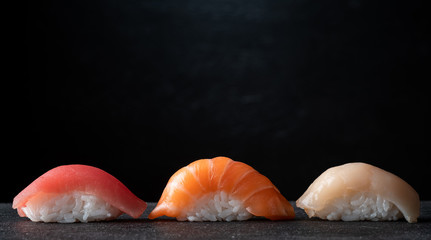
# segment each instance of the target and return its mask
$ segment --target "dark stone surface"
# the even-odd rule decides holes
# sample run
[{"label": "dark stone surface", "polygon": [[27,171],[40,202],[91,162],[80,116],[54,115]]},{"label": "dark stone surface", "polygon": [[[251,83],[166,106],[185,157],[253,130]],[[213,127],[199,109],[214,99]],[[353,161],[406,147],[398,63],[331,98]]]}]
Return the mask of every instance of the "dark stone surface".
[{"label": "dark stone surface", "polygon": [[78,223],[72,224],[42,223],[35,223],[24,218],[20,218],[10,204],[0,204],[0,239],[134,239],[217,239],[302,239],[306,238],[311,239],[333,238],[360,239],[431,239],[431,201],[422,202],[421,215],[417,224],[410,224],[403,220],[394,222],[350,222],[326,221],[315,219],[308,219],[301,209],[295,208],[297,216],[294,221],[272,221],[259,218],[255,218],[248,221],[238,222],[179,222],[172,219],[164,218],[157,220],[148,220],[147,215],[154,207],[156,203],[149,203],[149,207],[140,219],[132,219],[125,215],[113,221],[107,222]]}]

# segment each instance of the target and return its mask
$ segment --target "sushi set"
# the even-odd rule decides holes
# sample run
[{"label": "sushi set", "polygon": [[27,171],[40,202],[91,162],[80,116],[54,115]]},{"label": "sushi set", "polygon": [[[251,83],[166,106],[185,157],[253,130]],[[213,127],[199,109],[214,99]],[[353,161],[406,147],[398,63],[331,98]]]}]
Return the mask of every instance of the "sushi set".
[{"label": "sushi set", "polygon": [[[147,217],[152,220],[164,216],[175,218],[179,221],[245,221],[255,216],[275,220],[295,220],[295,212],[292,205],[269,179],[247,164],[224,157],[198,160],[180,169],[171,176],[157,204]],[[12,206],[21,217],[26,217],[35,222],[49,222],[68,223],[113,220],[124,213],[134,218],[140,217],[147,207],[147,203],[136,196],[122,183],[112,175],[96,167],[75,164],[60,166],[50,170],[32,182],[14,198]],[[343,165],[330,168],[322,173],[296,202],[296,206],[304,210],[310,219],[315,217],[331,221],[392,221],[404,218],[409,223],[416,223],[420,213],[420,202],[418,193],[405,181],[391,173],[366,163],[348,163]]]}]

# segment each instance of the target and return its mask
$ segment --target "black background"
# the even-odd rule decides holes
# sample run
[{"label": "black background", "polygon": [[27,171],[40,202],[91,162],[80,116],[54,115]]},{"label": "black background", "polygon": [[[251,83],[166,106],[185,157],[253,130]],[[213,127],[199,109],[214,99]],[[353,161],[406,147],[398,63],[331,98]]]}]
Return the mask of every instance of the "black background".
[{"label": "black background", "polygon": [[429,90],[425,82],[430,80],[430,27],[429,10],[422,1],[334,1],[208,0],[170,1],[155,0],[151,1],[57,1],[28,3],[26,29],[26,79],[22,84],[20,116],[17,122],[17,148],[11,160],[19,173],[5,186],[1,201],[10,203],[16,194],[39,175],[58,165],[80,163],[99,167],[117,177],[139,197],[146,201],[157,201],[169,177],[178,169],[197,159],[227,156],[250,165],[271,179],[288,200],[296,200],[316,177],[327,168],[347,162],[364,161],[393,172],[411,184],[423,199],[430,199],[428,165],[429,153]]}]

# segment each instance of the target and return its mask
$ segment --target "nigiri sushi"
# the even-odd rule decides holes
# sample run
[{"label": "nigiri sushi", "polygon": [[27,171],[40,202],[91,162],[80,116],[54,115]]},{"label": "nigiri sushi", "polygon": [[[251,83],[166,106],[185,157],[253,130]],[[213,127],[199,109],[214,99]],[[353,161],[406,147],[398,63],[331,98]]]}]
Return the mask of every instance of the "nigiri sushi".
[{"label": "nigiri sushi", "polygon": [[318,217],[322,219],[332,220],[355,221],[365,220],[376,221],[387,221],[399,219],[403,217],[410,223],[416,222],[420,212],[420,203],[419,196],[415,190],[406,182],[397,176],[391,173],[369,164],[357,162],[358,163],[350,163],[330,168],[324,172],[313,182],[302,196],[296,201],[296,205],[305,210],[309,217]]},{"label": "nigiri sushi", "polygon": [[274,186],[270,180],[245,163],[234,161],[225,157],[218,157],[211,159],[204,159],[193,162],[177,171],[169,180],[155,209],[149,214],[149,218],[153,219],[164,215],[175,218],[180,221],[221,221],[246,220],[253,216],[261,216],[273,220],[281,220],[294,218],[294,211],[292,206],[282,195],[278,189]]},{"label": "nigiri sushi", "polygon": [[55,222],[64,223],[97,221],[114,219],[123,213],[126,213],[135,218],[139,217],[147,207],[147,203],[137,197],[124,185],[118,180],[107,172],[95,167],[84,165],[63,165],[50,170],[35,180],[23,190],[14,198],[12,207],[17,210],[20,217],[26,217],[35,222]]}]

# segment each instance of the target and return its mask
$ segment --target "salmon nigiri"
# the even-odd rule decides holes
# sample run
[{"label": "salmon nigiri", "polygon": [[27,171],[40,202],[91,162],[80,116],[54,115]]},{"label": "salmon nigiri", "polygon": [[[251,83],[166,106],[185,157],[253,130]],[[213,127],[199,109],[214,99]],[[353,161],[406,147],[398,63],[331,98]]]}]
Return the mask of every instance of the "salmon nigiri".
[{"label": "salmon nigiri", "polygon": [[179,170],[170,178],[155,209],[149,214],[149,218],[153,219],[164,215],[177,218],[180,221],[221,221],[246,220],[253,216],[261,216],[273,220],[294,219],[294,210],[290,203],[286,200],[270,180],[245,163],[234,161],[225,157],[217,157],[212,159],[206,159],[198,160]]},{"label": "salmon nigiri", "polygon": [[15,197],[13,203],[13,208],[18,210],[18,214],[22,217],[28,217],[33,221],[70,223],[78,221],[82,222],[106,220],[114,219],[123,213],[126,213],[135,218],[139,217],[144,211],[147,205],[144,201],[135,196],[130,190],[117,179],[108,173],[98,168],[84,165],[63,165],[50,170],[35,180]]}]

